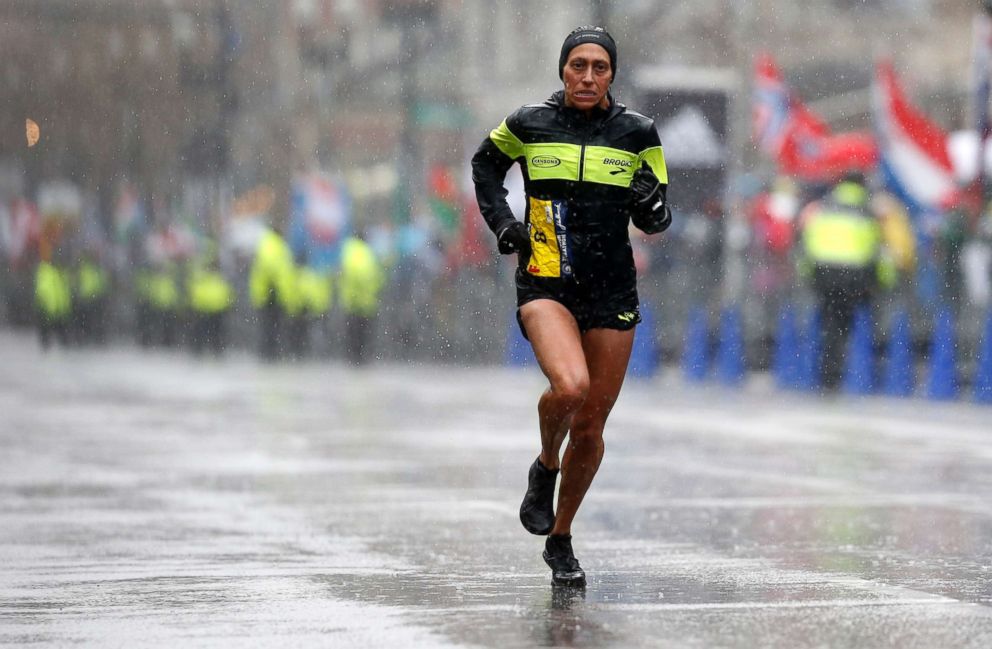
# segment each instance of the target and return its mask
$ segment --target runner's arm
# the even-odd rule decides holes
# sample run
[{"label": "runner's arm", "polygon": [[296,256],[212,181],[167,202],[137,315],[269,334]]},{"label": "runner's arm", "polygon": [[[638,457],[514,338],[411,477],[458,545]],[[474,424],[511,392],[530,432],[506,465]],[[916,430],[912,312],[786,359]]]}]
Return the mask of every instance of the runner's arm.
[{"label": "runner's arm", "polygon": [[505,175],[517,158],[523,156],[523,144],[510,130],[507,123],[512,117],[497,126],[481,144],[472,159],[472,175],[480,211],[491,231],[497,236],[516,220],[506,200],[508,192],[504,186]]}]

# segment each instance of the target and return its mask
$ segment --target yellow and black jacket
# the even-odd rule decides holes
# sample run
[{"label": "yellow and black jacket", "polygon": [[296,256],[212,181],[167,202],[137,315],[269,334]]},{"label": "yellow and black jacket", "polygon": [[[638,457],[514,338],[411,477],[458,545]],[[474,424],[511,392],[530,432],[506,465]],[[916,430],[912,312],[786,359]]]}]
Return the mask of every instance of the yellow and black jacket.
[{"label": "yellow and black jacket", "polygon": [[652,120],[612,100],[608,110],[597,110],[589,117],[564,105],[564,91],[558,91],[543,103],[523,106],[510,115],[483,141],[472,160],[473,176],[480,210],[490,229],[497,235],[514,220],[503,184],[507,172],[514,162],[519,162],[523,175],[527,202],[526,217],[532,248],[530,259],[522,260],[519,272],[535,277],[607,282],[613,287],[632,286],[636,278],[628,230],[630,215],[630,184],[634,171],[646,161],[665,189],[669,180],[660,139]]}]

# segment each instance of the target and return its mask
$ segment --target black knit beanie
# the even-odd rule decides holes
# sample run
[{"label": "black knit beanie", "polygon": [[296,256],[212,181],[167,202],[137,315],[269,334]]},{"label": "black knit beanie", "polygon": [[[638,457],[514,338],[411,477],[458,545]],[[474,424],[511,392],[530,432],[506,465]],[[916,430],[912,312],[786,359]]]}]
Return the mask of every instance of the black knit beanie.
[{"label": "black knit beanie", "polygon": [[611,35],[603,27],[587,26],[581,26],[570,32],[564,41],[561,50],[559,61],[559,77],[563,79],[563,70],[571,50],[580,44],[593,43],[602,46],[607,52],[611,61],[612,74],[614,79],[617,69],[617,50],[616,43]]}]

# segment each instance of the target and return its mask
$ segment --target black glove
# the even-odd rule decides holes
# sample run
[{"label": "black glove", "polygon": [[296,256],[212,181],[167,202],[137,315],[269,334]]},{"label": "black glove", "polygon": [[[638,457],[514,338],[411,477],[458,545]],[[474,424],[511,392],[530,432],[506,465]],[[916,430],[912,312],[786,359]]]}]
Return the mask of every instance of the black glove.
[{"label": "black glove", "polygon": [[632,208],[632,221],[637,228],[648,234],[654,234],[662,232],[670,226],[672,219],[671,212],[666,203],[666,190],[645,161],[641,167],[635,171],[630,185]]},{"label": "black glove", "polygon": [[531,251],[531,246],[528,228],[522,221],[515,221],[500,231],[497,236],[498,249],[501,254],[508,254],[519,253],[529,255]]},{"label": "black glove", "polygon": [[630,186],[632,202],[635,208],[639,208],[648,207],[654,204],[659,198],[663,198],[662,193],[662,185],[657,177],[646,162],[642,162],[641,167],[634,171]]}]

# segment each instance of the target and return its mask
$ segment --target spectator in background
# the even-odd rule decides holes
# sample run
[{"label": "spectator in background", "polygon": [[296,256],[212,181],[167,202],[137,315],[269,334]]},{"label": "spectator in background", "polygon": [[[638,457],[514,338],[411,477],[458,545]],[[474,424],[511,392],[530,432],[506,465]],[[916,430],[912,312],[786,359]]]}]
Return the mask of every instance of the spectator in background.
[{"label": "spectator in background", "polygon": [[964,295],[964,278],[962,260],[962,252],[969,237],[969,226],[971,219],[968,207],[963,199],[959,198],[943,216],[937,231],[936,246],[936,254],[940,268],[941,284],[943,295],[943,303],[951,308],[956,313],[960,312]]},{"label": "spectator in background", "polygon": [[309,354],[310,339],[309,334],[309,323],[304,306],[302,273],[307,261],[307,255],[304,251],[298,251],[294,258],[292,273],[292,280],[289,284],[290,288],[290,297],[282,300],[283,332],[283,340],[287,356],[295,360],[301,360]]},{"label": "spectator in background", "polygon": [[[750,211],[753,233],[751,254],[756,266],[753,275],[753,290],[764,300],[776,301],[788,297],[782,294],[792,285],[794,273],[791,256],[795,239],[797,218],[801,205],[800,189],[794,179],[786,176],[780,176],[774,180],[769,190],[755,197]],[[771,305],[774,313],[776,305]]]},{"label": "spectator in background", "polygon": [[917,264],[917,238],[906,207],[894,195],[879,189],[874,189],[871,193],[871,209],[881,224],[883,246],[895,269],[898,281],[891,294],[893,300],[909,301],[911,299],[909,282],[914,276]]},{"label": "spectator in background", "polygon": [[962,253],[962,262],[967,292],[970,301],[977,306],[985,308],[992,304],[992,203],[989,203],[975,224],[975,235],[966,245]]},{"label": "spectator in background", "polygon": [[720,290],[723,277],[723,226],[724,217],[721,199],[712,198],[705,201],[700,211],[690,215],[684,220],[679,239],[685,264],[688,272],[686,283],[698,297],[701,304],[713,310],[719,307],[720,299]]},{"label": "spectator in background", "polygon": [[432,225],[432,220],[418,204],[410,221],[398,227],[393,240],[395,255],[395,265],[391,269],[388,301],[392,306],[389,316],[400,358],[409,359],[419,354],[425,355],[431,351],[426,343],[431,340],[435,324],[434,285],[443,268],[444,258],[439,238]]},{"label": "spectator in background", "polygon": [[137,343],[142,347],[148,347],[152,345],[153,339],[153,328],[150,289],[151,268],[145,263],[141,263],[135,271],[132,278],[132,285],[135,308],[135,332]]}]

